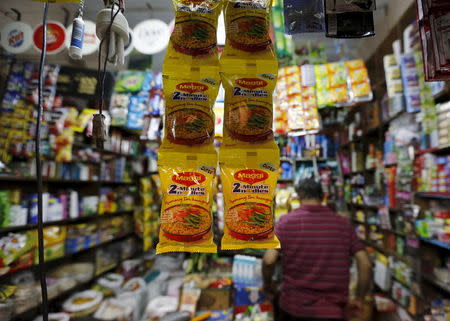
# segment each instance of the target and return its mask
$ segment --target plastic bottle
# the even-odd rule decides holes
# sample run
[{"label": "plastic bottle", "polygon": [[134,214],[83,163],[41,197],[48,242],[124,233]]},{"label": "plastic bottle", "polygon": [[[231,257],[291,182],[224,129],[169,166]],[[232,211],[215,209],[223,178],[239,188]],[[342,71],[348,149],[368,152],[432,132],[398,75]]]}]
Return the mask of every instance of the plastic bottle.
[{"label": "plastic bottle", "polygon": [[83,20],[81,16],[77,16],[73,21],[73,24],[71,41],[69,51],[69,56],[73,59],[78,60],[82,59],[82,50],[84,38],[84,31],[85,25]]}]

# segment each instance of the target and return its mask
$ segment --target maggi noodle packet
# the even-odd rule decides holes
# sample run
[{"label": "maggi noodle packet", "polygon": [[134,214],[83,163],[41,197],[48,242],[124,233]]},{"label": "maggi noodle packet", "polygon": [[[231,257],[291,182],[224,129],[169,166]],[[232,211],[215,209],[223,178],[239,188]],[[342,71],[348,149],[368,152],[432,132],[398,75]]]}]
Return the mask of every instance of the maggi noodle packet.
[{"label": "maggi noodle packet", "polygon": [[200,252],[215,253],[217,249],[213,241],[212,220],[213,221],[211,210],[213,197],[212,186],[215,176],[217,163],[217,155],[212,145],[209,152],[186,153],[182,152],[172,152],[164,151],[159,153],[158,165],[161,182],[162,198],[159,242],[157,246],[157,254],[168,252]]},{"label": "maggi noodle packet", "polygon": [[225,220],[224,235],[222,239],[222,249],[227,250],[249,248],[279,248],[280,244],[274,233],[274,199],[278,176],[279,162],[279,151],[275,148],[233,148],[221,147],[220,152],[220,165],[225,207]]},{"label": "maggi noodle packet", "polygon": [[175,11],[175,22],[174,29],[171,35],[163,67],[163,74],[167,73],[169,68],[174,66],[179,71],[190,66],[218,66],[217,33],[218,18],[221,12],[223,4],[223,0],[172,0]]},{"label": "maggi noodle packet", "polygon": [[165,150],[179,150],[179,145],[187,146],[212,144],[214,137],[214,129],[215,123],[214,114],[212,109],[218,93],[220,81],[218,69],[213,67],[191,67],[189,73],[171,73],[163,76],[163,80],[166,103],[165,111],[164,132],[164,139],[161,148]]},{"label": "maggi noodle packet", "polygon": [[228,145],[244,143],[256,143],[260,144],[269,141],[273,141],[273,93],[275,88],[277,77],[276,69],[270,73],[270,69],[263,73],[261,69],[254,68],[234,70],[231,67],[228,73],[221,73],[222,82],[225,90],[224,134],[224,144]]},{"label": "maggi noodle packet", "polygon": [[222,66],[233,64],[243,64],[247,61],[264,60],[272,60],[276,61],[276,53],[274,49],[270,35],[270,13],[272,0],[260,0],[256,1],[248,0],[225,0],[224,13],[226,32],[226,44],[220,60]]}]

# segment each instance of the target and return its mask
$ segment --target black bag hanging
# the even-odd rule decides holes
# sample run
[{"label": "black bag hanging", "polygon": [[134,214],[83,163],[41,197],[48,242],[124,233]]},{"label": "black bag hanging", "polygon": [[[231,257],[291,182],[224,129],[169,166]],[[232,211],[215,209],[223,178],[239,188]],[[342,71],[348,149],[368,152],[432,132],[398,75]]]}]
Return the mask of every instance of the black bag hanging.
[{"label": "black bag hanging", "polygon": [[325,10],[326,36],[332,38],[361,38],[373,36],[375,35],[375,30],[373,12],[376,8],[375,0],[325,0]]}]

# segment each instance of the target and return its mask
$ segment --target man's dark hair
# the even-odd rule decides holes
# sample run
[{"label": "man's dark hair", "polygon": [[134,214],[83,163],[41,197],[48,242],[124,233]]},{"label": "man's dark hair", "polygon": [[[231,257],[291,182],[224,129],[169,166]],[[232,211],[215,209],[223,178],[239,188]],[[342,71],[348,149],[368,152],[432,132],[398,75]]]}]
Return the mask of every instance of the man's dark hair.
[{"label": "man's dark hair", "polygon": [[321,184],[311,178],[307,179],[300,180],[300,181],[297,186],[296,189],[298,195],[301,200],[309,200],[307,199],[313,200],[311,199],[322,201],[324,195],[323,192]]}]

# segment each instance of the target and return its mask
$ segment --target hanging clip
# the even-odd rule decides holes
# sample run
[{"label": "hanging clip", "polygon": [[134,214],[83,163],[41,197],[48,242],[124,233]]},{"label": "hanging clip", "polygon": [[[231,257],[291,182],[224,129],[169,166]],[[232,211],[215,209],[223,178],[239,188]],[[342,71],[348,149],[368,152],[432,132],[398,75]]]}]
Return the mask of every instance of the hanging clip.
[{"label": "hanging clip", "polygon": [[105,121],[106,117],[102,114],[94,114],[93,117],[93,137],[95,141],[95,143],[98,149],[102,150],[104,147],[104,143],[106,140],[107,135],[107,131]]}]

